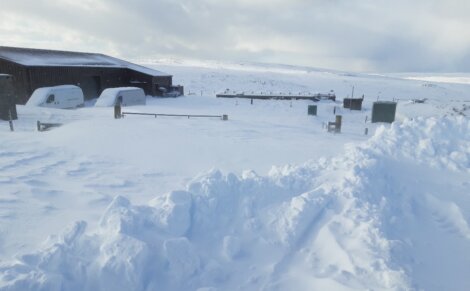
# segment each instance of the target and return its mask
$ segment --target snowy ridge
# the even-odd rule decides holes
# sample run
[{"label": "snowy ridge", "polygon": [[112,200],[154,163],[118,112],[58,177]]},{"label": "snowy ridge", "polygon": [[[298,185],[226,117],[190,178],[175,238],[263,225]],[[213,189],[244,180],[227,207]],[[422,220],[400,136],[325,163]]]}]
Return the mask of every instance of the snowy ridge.
[{"label": "snowy ridge", "polygon": [[[470,205],[468,174],[470,169],[470,120],[463,118],[431,118],[410,120],[394,125],[390,129],[380,128],[372,138],[361,145],[348,147],[344,155],[329,160],[323,159],[300,166],[273,168],[268,176],[262,177],[249,171],[239,177],[233,174],[224,175],[216,170],[195,178],[184,191],[174,191],[151,201],[146,205],[133,205],[125,198],[117,196],[105,211],[98,231],[86,232],[86,222],[77,222],[59,238],[51,238],[43,249],[0,266],[0,290],[290,290],[455,290],[470,287],[470,280],[465,272],[470,266],[470,228],[468,224]],[[440,178],[446,172],[445,182]]]}]

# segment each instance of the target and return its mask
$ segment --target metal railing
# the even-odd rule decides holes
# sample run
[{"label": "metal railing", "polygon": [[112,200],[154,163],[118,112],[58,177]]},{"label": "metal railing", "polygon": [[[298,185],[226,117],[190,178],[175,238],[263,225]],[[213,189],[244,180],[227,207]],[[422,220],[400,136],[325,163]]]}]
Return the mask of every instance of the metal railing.
[{"label": "metal railing", "polygon": [[126,112],[122,112],[121,115],[123,117],[126,115],[135,115],[154,116],[156,119],[158,116],[165,117],[180,117],[195,118],[219,118],[223,120],[228,120],[228,115],[207,115],[187,114],[170,114],[150,113],[146,113]]},{"label": "metal railing", "polygon": [[59,123],[46,123],[38,121],[37,122],[37,130],[41,132],[42,131],[46,131],[52,128],[61,126],[63,124]]}]

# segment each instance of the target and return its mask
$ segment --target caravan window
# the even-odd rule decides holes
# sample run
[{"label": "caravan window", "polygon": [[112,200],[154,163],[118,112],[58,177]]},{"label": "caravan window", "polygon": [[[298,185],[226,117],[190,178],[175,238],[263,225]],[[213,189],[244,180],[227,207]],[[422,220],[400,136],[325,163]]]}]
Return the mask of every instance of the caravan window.
[{"label": "caravan window", "polygon": [[53,103],[55,100],[55,96],[56,95],[52,94],[50,95],[49,95],[46,101],[46,103],[50,104],[48,103]]}]

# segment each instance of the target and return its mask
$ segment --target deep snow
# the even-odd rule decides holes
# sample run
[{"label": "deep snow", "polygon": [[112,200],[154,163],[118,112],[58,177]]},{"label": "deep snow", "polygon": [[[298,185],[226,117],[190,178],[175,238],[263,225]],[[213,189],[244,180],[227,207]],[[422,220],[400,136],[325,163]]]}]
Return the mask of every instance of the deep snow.
[{"label": "deep snow", "polygon": [[[470,285],[466,270],[470,269],[470,198],[468,190],[470,171],[470,122],[466,116],[469,97],[469,85],[436,83],[373,75],[351,74],[292,67],[206,63],[196,67],[185,64],[168,64],[159,68],[174,74],[188,91],[199,94],[177,99],[148,99],[147,106],[132,107],[133,112],[229,114],[229,120],[133,117],[114,121],[110,109],[89,107],[73,111],[19,107],[20,120],[15,123],[17,131],[9,134],[7,123],[0,123],[0,227],[1,237],[0,290],[395,290],[468,290]],[[211,95],[218,90],[260,90],[327,92],[333,88],[338,96],[349,95],[353,83],[357,95],[366,94],[365,110],[359,113],[337,108],[345,123],[342,134],[328,134],[321,125],[334,119],[333,107],[341,104],[319,102],[319,117],[307,117],[307,101],[260,101],[217,99]],[[363,123],[379,91],[382,99],[399,99],[398,120],[393,126]],[[62,127],[43,133],[33,131],[36,119],[65,123]],[[411,98],[429,98],[426,104],[411,103]],[[371,137],[363,135],[365,126],[375,133]]]}]

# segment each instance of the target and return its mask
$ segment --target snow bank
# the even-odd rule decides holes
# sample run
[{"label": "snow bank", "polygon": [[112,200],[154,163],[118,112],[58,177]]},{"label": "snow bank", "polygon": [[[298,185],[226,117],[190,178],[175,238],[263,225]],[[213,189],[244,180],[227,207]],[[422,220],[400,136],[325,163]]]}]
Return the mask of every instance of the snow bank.
[{"label": "snow bank", "polygon": [[296,167],[273,168],[268,176],[262,177],[249,170],[240,176],[213,171],[195,178],[184,191],[174,191],[151,201],[146,205],[132,205],[125,197],[117,196],[103,214],[98,231],[86,232],[86,222],[78,222],[58,238],[51,238],[43,249],[0,266],[0,290],[311,290],[465,290],[470,286],[470,279],[464,271],[470,268],[470,229],[468,223],[470,199],[467,195],[470,151],[470,121],[462,118],[408,120],[389,129],[382,128],[368,141],[358,146],[348,146],[344,155],[330,160],[323,159]]}]

